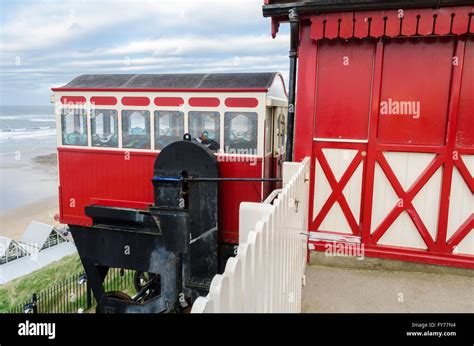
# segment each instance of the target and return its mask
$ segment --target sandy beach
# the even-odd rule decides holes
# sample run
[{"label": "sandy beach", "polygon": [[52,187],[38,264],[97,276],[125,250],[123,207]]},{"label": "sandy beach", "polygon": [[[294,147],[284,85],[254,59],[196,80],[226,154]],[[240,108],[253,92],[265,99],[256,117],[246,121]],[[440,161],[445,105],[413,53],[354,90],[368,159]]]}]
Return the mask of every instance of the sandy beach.
[{"label": "sandy beach", "polygon": [[54,216],[58,211],[58,198],[56,196],[52,197],[46,198],[38,202],[33,203],[7,211],[0,216],[0,222],[1,236],[19,240],[24,231],[31,221],[36,221],[53,225],[60,225],[54,220]]},{"label": "sandy beach", "polygon": [[[59,225],[54,219],[54,215],[58,213],[57,180],[57,161],[55,152],[31,157],[18,163],[12,162],[8,165],[3,165],[2,170],[2,195],[7,189],[13,189],[10,184],[24,184],[26,188],[31,187],[32,194],[22,192],[21,187],[9,193],[8,197],[2,196],[3,200],[7,199],[7,205],[3,207],[0,216],[0,235],[17,240],[20,239],[24,231],[31,221],[36,221],[54,225]],[[9,209],[9,203],[19,205]]]}]

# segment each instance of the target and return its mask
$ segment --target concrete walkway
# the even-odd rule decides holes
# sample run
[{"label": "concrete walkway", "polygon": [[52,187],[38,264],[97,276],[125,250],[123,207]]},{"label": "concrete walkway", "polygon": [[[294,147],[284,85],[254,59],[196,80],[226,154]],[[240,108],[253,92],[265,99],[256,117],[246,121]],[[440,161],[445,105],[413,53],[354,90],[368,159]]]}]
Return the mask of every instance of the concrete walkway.
[{"label": "concrete walkway", "polygon": [[312,263],[322,263],[308,266],[306,270],[306,285],[303,289],[302,312],[352,312],[356,313],[385,312],[467,312],[474,313],[474,271],[443,268],[433,270],[432,266],[411,265],[404,263],[394,270],[394,261],[389,261],[370,259],[368,264],[363,261],[342,261],[312,258]]}]

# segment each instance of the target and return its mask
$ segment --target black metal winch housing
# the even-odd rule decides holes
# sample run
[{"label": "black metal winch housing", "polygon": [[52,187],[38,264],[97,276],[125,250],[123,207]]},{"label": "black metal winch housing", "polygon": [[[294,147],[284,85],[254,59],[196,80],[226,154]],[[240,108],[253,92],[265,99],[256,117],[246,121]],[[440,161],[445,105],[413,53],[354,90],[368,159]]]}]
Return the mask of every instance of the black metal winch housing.
[{"label": "black metal winch housing", "polygon": [[[195,141],[191,141],[189,135],[185,135],[185,140],[172,143],[162,150],[155,161],[152,183],[154,188],[154,204],[145,210],[94,205],[86,206],[86,214],[93,219],[93,226],[69,226],[88,278],[89,284],[98,303],[97,312],[119,312],[123,313],[138,312],[178,312],[191,305],[198,296],[207,294],[212,278],[218,273],[219,187],[218,183],[219,173],[217,159],[207,147]],[[132,298],[122,292],[105,292],[103,282],[110,267],[134,270],[140,278],[147,272],[147,281]]]}]

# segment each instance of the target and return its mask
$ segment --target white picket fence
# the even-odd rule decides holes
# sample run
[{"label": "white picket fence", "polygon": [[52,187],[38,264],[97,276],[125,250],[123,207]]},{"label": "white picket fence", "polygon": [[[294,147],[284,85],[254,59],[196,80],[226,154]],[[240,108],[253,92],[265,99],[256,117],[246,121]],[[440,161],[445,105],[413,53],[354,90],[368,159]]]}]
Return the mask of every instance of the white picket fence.
[{"label": "white picket fence", "polygon": [[239,216],[239,244],[236,256],[227,261],[224,273],[216,275],[212,281],[208,296],[197,298],[192,308],[192,313],[231,312],[289,312],[296,313],[301,311],[301,297],[304,271],[307,251],[307,229],[309,182],[309,158],[305,158],[301,163],[283,163],[283,188],[272,204],[246,202],[241,204]]}]

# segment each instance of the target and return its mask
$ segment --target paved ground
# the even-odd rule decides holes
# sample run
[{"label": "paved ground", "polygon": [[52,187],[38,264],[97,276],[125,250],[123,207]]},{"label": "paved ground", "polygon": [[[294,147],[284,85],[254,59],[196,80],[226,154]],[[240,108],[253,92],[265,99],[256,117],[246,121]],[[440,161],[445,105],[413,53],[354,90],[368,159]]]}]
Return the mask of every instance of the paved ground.
[{"label": "paved ground", "polygon": [[414,272],[411,267],[405,271],[394,270],[374,269],[374,267],[390,267],[392,260],[385,266],[383,260],[376,260],[377,265],[360,265],[356,268],[357,262],[345,267],[337,262],[319,261],[315,259],[313,263],[324,262],[324,266],[320,264],[308,266],[306,270],[306,285],[303,289],[302,312],[459,312],[469,312],[474,313],[474,280],[473,271],[459,271],[453,270],[451,274],[445,272],[445,267],[440,273],[430,272],[431,266],[426,266],[427,272],[419,272],[425,268],[416,265]]}]

